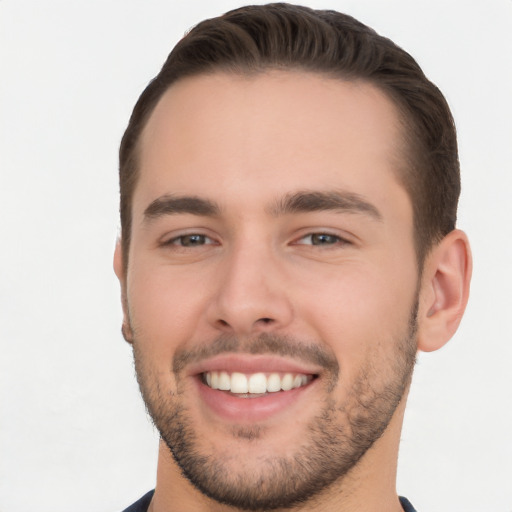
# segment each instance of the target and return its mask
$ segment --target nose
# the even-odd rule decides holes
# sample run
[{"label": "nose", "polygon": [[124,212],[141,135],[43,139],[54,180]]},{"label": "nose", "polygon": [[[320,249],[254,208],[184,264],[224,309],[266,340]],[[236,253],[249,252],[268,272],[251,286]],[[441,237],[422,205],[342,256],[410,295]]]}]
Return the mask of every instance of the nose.
[{"label": "nose", "polygon": [[260,247],[256,248],[252,245],[231,250],[228,256],[221,262],[219,271],[216,277],[216,292],[212,298],[208,310],[208,321],[214,328],[223,332],[238,336],[247,336],[267,332],[274,332],[282,329],[289,325],[293,317],[293,309],[287,293],[285,268],[277,255],[273,254],[269,248]]}]

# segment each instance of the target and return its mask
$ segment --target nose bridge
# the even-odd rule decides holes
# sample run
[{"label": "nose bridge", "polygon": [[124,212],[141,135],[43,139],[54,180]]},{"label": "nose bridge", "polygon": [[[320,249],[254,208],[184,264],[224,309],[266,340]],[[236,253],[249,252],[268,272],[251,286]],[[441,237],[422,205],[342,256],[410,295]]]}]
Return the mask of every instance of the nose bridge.
[{"label": "nose bridge", "polygon": [[284,275],[279,269],[279,257],[272,248],[270,243],[254,238],[250,240],[239,240],[227,251],[227,255],[222,263],[222,270],[218,276],[218,288],[210,313],[210,320],[216,327],[233,332],[234,334],[243,335],[280,328],[288,324],[292,316],[292,308],[286,293]]}]

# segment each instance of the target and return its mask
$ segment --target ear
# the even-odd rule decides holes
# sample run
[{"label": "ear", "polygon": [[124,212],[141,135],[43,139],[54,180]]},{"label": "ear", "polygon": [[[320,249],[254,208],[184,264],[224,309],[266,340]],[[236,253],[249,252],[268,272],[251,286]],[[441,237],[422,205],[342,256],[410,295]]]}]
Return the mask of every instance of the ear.
[{"label": "ear", "polygon": [[131,344],[133,341],[133,335],[129,319],[127,297],[126,270],[123,256],[122,243],[121,239],[118,239],[115,247],[113,264],[115,273],[120,283],[121,291],[121,297],[123,313],[123,321],[121,329],[124,340]]},{"label": "ear", "polygon": [[420,297],[420,305],[418,313],[418,349],[427,352],[436,350],[445,345],[457,330],[466,307],[468,299],[472,269],[472,259],[468,239],[464,232],[457,230],[453,230],[429,253],[424,264]]}]

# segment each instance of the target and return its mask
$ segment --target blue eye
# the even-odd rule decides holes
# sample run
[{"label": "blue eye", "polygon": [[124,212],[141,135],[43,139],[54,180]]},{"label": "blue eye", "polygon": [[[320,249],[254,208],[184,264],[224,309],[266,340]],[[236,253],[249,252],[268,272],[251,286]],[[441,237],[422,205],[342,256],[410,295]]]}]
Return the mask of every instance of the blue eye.
[{"label": "blue eye", "polygon": [[194,247],[201,246],[207,244],[212,243],[211,239],[205,235],[197,234],[191,234],[187,235],[183,235],[173,239],[169,242],[173,245],[178,245],[184,247]]},{"label": "blue eye", "polygon": [[326,233],[312,233],[301,238],[298,243],[302,245],[327,246],[335,245],[344,242],[344,240],[338,236]]},{"label": "blue eye", "polygon": [[337,243],[341,240],[338,236],[322,233],[317,233],[319,234],[315,234],[309,235],[311,242],[312,245],[332,245]]}]

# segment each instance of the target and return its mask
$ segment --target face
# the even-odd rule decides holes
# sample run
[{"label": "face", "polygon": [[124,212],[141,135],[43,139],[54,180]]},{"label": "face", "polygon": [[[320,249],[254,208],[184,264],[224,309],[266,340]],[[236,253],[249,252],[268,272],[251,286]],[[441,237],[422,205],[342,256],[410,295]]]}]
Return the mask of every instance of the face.
[{"label": "face", "polygon": [[184,79],[171,87],[158,104],[142,135],[140,149],[140,176],[133,199],[133,224],[128,267],[124,275],[118,249],[117,270],[123,285],[126,336],[133,342],[137,375],[145,401],[159,431],[185,476],[204,494],[224,503],[255,510],[290,506],[339,483],[358,466],[372,445],[385,433],[406,390],[414,364],[418,272],[413,241],[412,209],[408,196],[396,177],[400,159],[400,126],[394,106],[381,92],[367,84],[345,82],[308,73],[271,72],[250,78],[221,74]]}]

